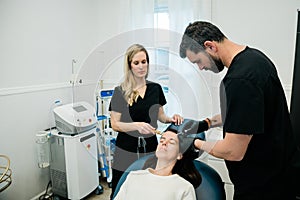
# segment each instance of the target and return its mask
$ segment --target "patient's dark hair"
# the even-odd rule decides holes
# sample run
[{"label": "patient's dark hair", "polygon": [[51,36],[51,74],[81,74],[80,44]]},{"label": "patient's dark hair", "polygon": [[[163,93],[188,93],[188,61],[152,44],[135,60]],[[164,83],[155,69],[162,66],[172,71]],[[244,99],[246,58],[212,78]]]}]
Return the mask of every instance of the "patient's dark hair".
[{"label": "patient's dark hair", "polygon": [[[198,157],[198,153],[194,151],[193,144],[191,144],[189,148],[188,147],[182,155],[182,159],[178,160],[177,161],[174,166],[172,170],[172,174],[177,174],[182,177],[188,181],[192,184],[194,188],[196,188],[201,184],[202,180],[202,178],[199,172],[196,168],[193,162],[194,159]],[[157,157],[154,155],[149,158],[145,163],[143,167],[143,169],[149,168],[153,168],[153,170],[156,166],[157,161]],[[171,131],[177,134],[177,130],[169,128],[165,131]]]}]

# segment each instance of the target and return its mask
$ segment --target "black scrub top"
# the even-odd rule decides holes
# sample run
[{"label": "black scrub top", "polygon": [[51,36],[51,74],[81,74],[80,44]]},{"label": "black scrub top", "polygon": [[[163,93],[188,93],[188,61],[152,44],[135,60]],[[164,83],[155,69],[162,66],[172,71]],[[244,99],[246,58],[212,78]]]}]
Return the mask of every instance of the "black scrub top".
[{"label": "black scrub top", "polygon": [[251,191],[254,193],[259,191],[263,188],[264,193],[275,193],[274,189],[280,189],[285,182],[286,167],[293,148],[292,133],[288,109],[283,88],[282,87],[274,65],[264,54],[257,50],[247,47],[244,51],[240,52],[233,60],[223,80],[223,85],[220,89],[222,115],[224,124],[223,127],[224,133],[227,132],[239,134],[252,134],[253,136],[249,144],[248,149],[244,157],[241,161],[226,161],[227,166],[230,178],[235,186],[235,194],[241,194]]},{"label": "black scrub top", "polygon": [[[157,124],[159,107],[166,105],[166,100],[162,88],[159,84],[150,81],[146,81],[146,89],[144,98],[138,97],[137,102],[133,102],[132,107],[128,104],[127,100],[124,99],[123,92],[120,86],[115,87],[113,96],[112,97],[110,105],[109,110],[121,113],[121,122],[145,122],[150,124],[155,128],[157,128]],[[158,144],[157,141],[156,135],[150,134],[149,135],[141,134],[137,131],[132,131],[127,133],[121,132],[118,133],[116,144],[119,148],[120,147],[125,150],[132,152],[136,152],[137,144],[137,138],[142,135],[146,140],[147,144],[146,149],[147,152],[154,152]]]}]

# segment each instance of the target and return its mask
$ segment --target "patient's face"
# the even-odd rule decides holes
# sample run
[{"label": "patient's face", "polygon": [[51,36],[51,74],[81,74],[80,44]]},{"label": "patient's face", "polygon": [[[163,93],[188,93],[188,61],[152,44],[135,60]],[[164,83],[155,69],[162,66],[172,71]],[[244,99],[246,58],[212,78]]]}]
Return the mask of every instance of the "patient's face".
[{"label": "patient's face", "polygon": [[161,137],[156,151],[156,155],[158,159],[162,159],[171,160],[179,159],[181,154],[180,155],[179,148],[179,142],[178,137],[176,133],[170,131],[166,131]]}]

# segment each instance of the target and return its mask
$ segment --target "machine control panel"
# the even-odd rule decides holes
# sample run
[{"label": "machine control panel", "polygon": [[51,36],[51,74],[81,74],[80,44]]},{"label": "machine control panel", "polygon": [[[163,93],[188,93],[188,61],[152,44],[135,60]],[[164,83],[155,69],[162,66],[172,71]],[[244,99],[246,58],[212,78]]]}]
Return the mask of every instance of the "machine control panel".
[{"label": "machine control panel", "polygon": [[53,110],[54,112],[55,119],[57,128],[60,132],[68,134],[74,134],[82,132],[90,129],[96,125],[97,121],[95,110],[89,103],[85,102],[76,102],[78,103],[73,103],[64,105],[57,107]]}]

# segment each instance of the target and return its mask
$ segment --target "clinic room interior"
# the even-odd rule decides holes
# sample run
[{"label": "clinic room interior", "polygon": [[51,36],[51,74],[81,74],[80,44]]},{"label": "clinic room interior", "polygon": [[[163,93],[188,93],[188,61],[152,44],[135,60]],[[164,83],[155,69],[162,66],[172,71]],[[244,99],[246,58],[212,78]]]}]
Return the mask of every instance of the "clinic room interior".
[{"label": "clinic room interior", "polygon": [[[98,139],[105,134],[113,138],[116,133],[110,129],[110,133],[105,132],[110,125],[108,107],[113,88],[120,84],[124,75],[123,64],[125,51],[131,45],[136,43],[144,45],[149,52],[150,62],[148,80],[159,83],[165,92],[167,103],[164,107],[165,112],[171,116],[176,113],[188,118],[200,120],[219,113],[219,84],[226,72],[215,74],[206,71],[201,72],[189,62],[179,56],[179,47],[182,35],[187,25],[191,22],[199,20],[208,21],[219,26],[227,36],[239,43],[260,49],[275,63],[286,96],[288,107],[291,104],[296,50],[298,16],[300,1],[294,0],[264,0],[241,1],[237,0],[186,0],[182,1],[168,0],[91,0],[87,1],[73,0],[18,1],[0,0],[0,50],[1,69],[0,78],[0,104],[1,116],[0,162],[2,173],[9,161],[9,185],[0,192],[0,199],[7,200],[23,199],[28,200],[38,199],[47,192],[51,192],[51,157],[51,145],[50,138],[54,137],[58,119],[63,123],[73,114],[71,109],[59,110],[61,106],[80,103],[76,108],[90,110],[95,118],[94,124],[97,129],[95,146],[97,154],[92,158],[98,163],[96,175],[103,190],[109,190],[110,183],[108,179],[110,170],[103,172],[103,166],[111,167],[109,152],[103,141]],[[219,173],[225,185],[226,199],[233,199],[233,189],[223,160],[204,153],[200,158]],[[71,176],[81,178],[85,171],[92,171],[89,164],[77,155],[71,155],[65,151],[65,158],[73,156],[80,166],[77,170],[70,168]],[[207,130],[206,140],[222,139],[222,126]],[[99,191],[89,199],[110,199]],[[101,148],[106,159],[99,159],[99,148]],[[162,131],[166,126],[160,123],[158,129]],[[107,91],[107,96],[102,94]],[[72,137],[72,132],[67,135]],[[0,187],[7,183],[1,183]],[[84,176],[83,181],[87,181]]]}]

